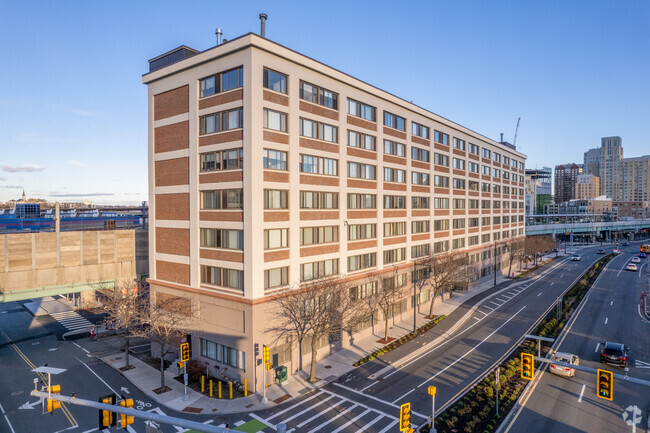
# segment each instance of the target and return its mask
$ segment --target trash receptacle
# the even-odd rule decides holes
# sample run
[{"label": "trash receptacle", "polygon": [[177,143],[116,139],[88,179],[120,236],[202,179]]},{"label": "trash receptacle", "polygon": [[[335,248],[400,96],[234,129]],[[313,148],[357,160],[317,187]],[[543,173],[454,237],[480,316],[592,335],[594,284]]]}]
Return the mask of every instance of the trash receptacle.
[{"label": "trash receptacle", "polygon": [[286,366],[279,366],[276,370],[276,382],[281,385],[285,384],[287,382],[288,378],[288,371]]}]

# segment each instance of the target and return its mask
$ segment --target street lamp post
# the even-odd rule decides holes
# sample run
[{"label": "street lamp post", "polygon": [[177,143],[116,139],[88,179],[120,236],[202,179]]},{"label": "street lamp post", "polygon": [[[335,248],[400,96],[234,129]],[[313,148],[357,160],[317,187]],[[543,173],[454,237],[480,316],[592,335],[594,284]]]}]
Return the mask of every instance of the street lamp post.
[{"label": "street lamp post", "polygon": [[494,285],[498,284],[497,283],[497,264],[496,260],[497,252],[497,244],[495,241],[494,246]]}]

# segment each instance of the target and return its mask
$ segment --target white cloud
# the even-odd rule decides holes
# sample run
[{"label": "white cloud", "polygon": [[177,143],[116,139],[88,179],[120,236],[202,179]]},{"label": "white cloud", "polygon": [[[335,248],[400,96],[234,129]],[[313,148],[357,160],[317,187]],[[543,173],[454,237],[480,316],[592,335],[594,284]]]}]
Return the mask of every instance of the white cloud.
[{"label": "white cloud", "polygon": [[68,160],[67,163],[68,165],[78,167],[86,167],[89,165],[81,161],[75,160]]},{"label": "white cloud", "polygon": [[25,165],[13,166],[5,165],[1,166],[3,172],[32,172],[43,171],[44,167],[31,164],[23,164]]}]

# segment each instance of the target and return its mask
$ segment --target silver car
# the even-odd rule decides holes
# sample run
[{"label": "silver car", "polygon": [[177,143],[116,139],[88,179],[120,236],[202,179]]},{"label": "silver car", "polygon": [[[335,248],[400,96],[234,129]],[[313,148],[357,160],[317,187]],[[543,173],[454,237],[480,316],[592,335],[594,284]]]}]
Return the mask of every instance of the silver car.
[{"label": "silver car", "polygon": [[[579,365],[579,357],[573,354],[561,352],[556,352],[551,358],[552,360],[562,362],[573,365]],[[570,377],[573,377],[575,374],[575,369],[568,367],[551,363],[550,366],[550,372],[554,374]]]}]

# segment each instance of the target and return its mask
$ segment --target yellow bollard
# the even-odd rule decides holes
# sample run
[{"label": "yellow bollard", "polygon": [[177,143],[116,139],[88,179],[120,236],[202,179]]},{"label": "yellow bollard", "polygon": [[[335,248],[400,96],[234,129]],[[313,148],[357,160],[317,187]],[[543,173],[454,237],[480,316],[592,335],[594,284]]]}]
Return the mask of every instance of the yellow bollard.
[{"label": "yellow bollard", "polygon": [[204,393],[205,389],[204,390],[205,380],[205,376],[202,375],[201,378],[201,393]]},{"label": "yellow bollard", "polygon": [[213,397],[213,383],[212,378],[209,383],[209,396],[212,397]]},{"label": "yellow bollard", "polygon": [[232,382],[229,382],[229,399],[232,399],[233,397],[233,389]]},{"label": "yellow bollard", "polygon": [[222,383],[220,380],[218,383],[218,398],[221,399],[222,397]]},{"label": "yellow bollard", "polygon": [[244,378],[244,395],[246,398],[247,394],[247,380],[248,379]]}]

